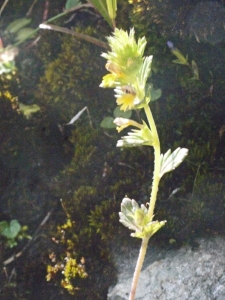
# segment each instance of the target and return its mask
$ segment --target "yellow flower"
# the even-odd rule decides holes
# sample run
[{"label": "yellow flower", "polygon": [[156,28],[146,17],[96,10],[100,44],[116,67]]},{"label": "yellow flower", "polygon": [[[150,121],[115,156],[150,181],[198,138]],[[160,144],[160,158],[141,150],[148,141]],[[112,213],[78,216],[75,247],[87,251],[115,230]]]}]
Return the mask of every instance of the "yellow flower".
[{"label": "yellow flower", "polygon": [[121,105],[120,110],[126,111],[128,108],[128,110],[132,109],[135,105],[134,101],[135,99],[135,95],[131,94],[123,94],[121,97],[117,98],[117,100],[116,101],[118,105]]},{"label": "yellow flower", "polygon": [[100,87],[106,88],[107,87],[114,87],[115,85],[115,80],[117,79],[117,75],[115,74],[108,74],[104,76],[102,80],[102,84],[101,82]]},{"label": "yellow flower", "polygon": [[143,125],[136,122],[136,121],[120,117],[119,117],[115,119],[114,122],[118,127],[116,128],[118,132],[122,131],[124,129],[129,126],[133,126],[138,128],[141,129],[143,128]]},{"label": "yellow flower", "polygon": [[110,87],[108,88],[113,87],[121,85],[126,85],[128,81],[129,82],[131,83],[136,81],[136,78],[131,76],[126,75],[126,74],[119,69],[115,64],[108,62],[106,65],[106,69],[111,73],[106,75],[105,75],[102,80],[102,82],[99,86],[105,88]]},{"label": "yellow flower", "polygon": [[110,73],[110,74],[105,75],[102,80],[102,82],[100,85],[100,87],[106,88],[107,87],[115,87],[118,82],[125,80],[126,80],[125,76],[121,71],[119,67],[115,64],[109,61],[108,61],[105,66],[106,68]]},{"label": "yellow flower", "polygon": [[137,96],[135,88],[131,85],[129,84],[127,85],[121,86],[117,86],[114,90],[116,94],[115,96],[117,99],[116,101],[118,105],[121,105],[120,110],[126,111],[127,110],[131,110],[136,104],[138,100],[139,103],[139,100]]}]

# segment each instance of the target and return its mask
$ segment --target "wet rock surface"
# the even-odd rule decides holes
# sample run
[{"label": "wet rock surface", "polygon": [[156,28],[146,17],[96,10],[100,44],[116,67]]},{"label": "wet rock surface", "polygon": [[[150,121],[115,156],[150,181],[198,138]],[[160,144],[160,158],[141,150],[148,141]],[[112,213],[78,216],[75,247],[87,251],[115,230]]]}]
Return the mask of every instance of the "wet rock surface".
[{"label": "wet rock surface", "polygon": [[[225,300],[225,239],[222,237],[214,237],[212,238],[203,238],[196,240],[199,245],[195,250],[190,246],[185,246],[177,250],[160,250],[150,245],[147,254],[145,263],[139,279],[138,287],[135,300],[154,300],[158,299],[163,300]],[[123,300],[128,299],[132,280],[132,276],[139,251],[134,251],[134,253],[120,256],[116,252],[115,258],[119,273],[117,285],[109,289],[108,300]]]}]

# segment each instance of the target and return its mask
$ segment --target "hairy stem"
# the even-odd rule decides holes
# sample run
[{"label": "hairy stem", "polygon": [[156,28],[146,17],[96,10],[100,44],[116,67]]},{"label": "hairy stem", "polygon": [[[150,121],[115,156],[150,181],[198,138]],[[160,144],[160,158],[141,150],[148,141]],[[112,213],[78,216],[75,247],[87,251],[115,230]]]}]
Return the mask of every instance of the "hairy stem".
[{"label": "hairy stem", "polygon": [[152,132],[154,143],[153,141],[154,154],[155,158],[154,163],[154,172],[153,176],[152,189],[150,199],[148,214],[151,219],[153,217],[155,205],[157,197],[158,187],[160,179],[160,175],[159,177],[160,171],[160,143],[155,123],[150,109],[148,105],[146,104],[144,108],[147,118]]},{"label": "hairy stem", "polygon": [[131,290],[129,297],[129,300],[133,300],[135,299],[135,295],[137,287],[139,277],[142,267],[146,253],[149,239],[149,237],[147,238],[143,238],[140,250],[139,255],[136,266],[135,271],[133,277],[132,285]]},{"label": "hairy stem", "polygon": [[[144,107],[145,112],[152,132],[153,138],[153,145],[155,157],[154,166],[154,172],[152,185],[152,189],[150,199],[148,214],[151,219],[153,218],[154,210],[157,197],[158,187],[160,179],[160,144],[156,127],[151,111],[147,103]],[[142,239],[142,244],[140,250],[139,255],[134,274],[133,279],[129,300],[134,300],[135,295],[139,277],[142,267],[146,253],[148,244],[150,237],[146,237]]]}]

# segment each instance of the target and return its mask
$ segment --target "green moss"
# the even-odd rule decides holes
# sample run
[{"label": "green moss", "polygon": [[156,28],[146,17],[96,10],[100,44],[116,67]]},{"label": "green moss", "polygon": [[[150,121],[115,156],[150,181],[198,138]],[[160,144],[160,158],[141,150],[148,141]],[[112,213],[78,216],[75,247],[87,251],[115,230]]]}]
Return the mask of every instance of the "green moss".
[{"label": "green moss", "polygon": [[[98,47],[89,43],[76,39],[69,35],[63,35],[61,38],[61,45],[56,58],[46,66],[45,74],[40,81],[39,88],[36,94],[37,99],[44,105],[60,113],[59,119],[62,119],[68,122],[79,110],[87,105],[93,122],[94,123],[99,120],[99,113],[102,112],[101,119],[104,111],[104,104],[107,99],[108,92],[102,91],[100,94],[99,83],[104,71],[104,63],[100,56],[102,50]],[[89,27],[82,30],[76,27],[76,31],[80,31],[85,34],[94,36],[100,38],[92,28]],[[48,42],[45,40],[47,54],[46,52],[47,58],[43,57],[43,61],[48,61]],[[98,115],[96,110],[98,106]],[[44,51],[42,51],[42,55],[44,55]]]},{"label": "green moss", "polygon": [[119,230],[118,227],[121,226],[118,221],[119,220],[118,213],[120,211],[120,207],[119,203],[114,200],[106,200],[101,203],[101,205],[96,205],[94,209],[92,210],[90,215],[89,218],[90,225],[94,227],[97,233],[100,234],[101,238],[106,241],[106,242],[110,240],[116,235],[117,235]]}]

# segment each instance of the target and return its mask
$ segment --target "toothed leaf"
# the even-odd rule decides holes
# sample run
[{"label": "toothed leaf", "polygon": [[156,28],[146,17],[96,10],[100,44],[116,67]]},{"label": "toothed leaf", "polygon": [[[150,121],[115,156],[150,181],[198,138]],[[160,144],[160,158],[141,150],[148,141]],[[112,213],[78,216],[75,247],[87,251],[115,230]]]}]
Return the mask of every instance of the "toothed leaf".
[{"label": "toothed leaf", "polygon": [[169,150],[164,154],[165,155],[161,154],[161,163],[160,178],[166,173],[171,171],[175,169],[176,167],[180,165],[180,164],[188,154],[188,149],[178,147],[175,151],[171,153],[171,150]]}]

